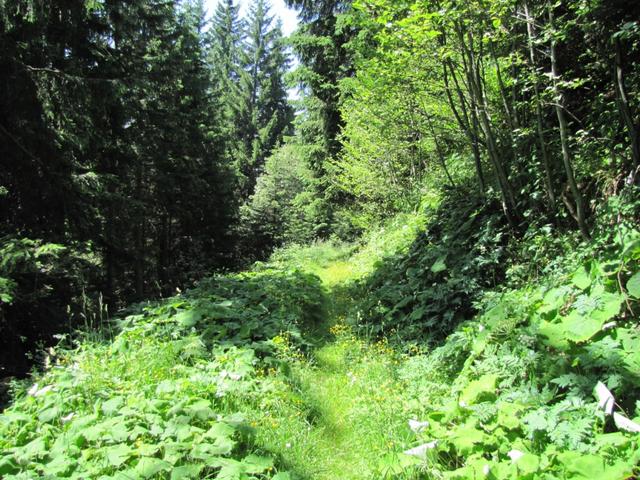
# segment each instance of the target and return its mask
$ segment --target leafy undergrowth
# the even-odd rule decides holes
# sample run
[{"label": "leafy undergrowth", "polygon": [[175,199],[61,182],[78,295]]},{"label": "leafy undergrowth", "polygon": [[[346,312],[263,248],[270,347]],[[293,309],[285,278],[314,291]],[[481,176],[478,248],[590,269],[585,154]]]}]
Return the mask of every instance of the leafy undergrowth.
[{"label": "leafy undergrowth", "polygon": [[[639,393],[640,357],[640,334],[637,328],[637,317],[631,315],[629,307],[638,303],[640,242],[636,239],[618,261],[592,261],[553,284],[519,289],[485,297],[481,315],[463,324],[439,348],[409,358],[401,375],[407,382],[406,396],[422,404],[418,417],[425,422],[418,436],[414,458],[417,464],[430,471],[426,478],[468,479],[473,478],[602,478],[621,479],[633,477],[639,460],[640,404],[635,403]],[[599,384],[615,398],[598,402],[602,397],[594,393]],[[408,468],[398,464],[398,471]],[[621,291],[619,279],[626,288]]]},{"label": "leafy undergrowth", "polygon": [[441,341],[463,320],[471,318],[476,312],[474,304],[486,290],[495,288],[504,280],[507,257],[507,226],[497,203],[491,204],[469,191],[461,189],[450,192],[434,207],[427,210],[428,223],[420,234],[412,236],[407,248],[389,252],[375,264],[376,268],[350,285],[352,295],[361,299],[357,304],[362,322],[368,334],[380,336],[399,336],[402,341],[420,340]]},{"label": "leafy undergrowth", "polygon": [[[189,293],[146,307],[116,323],[117,335],[106,341],[79,341],[74,348],[58,348],[34,384],[16,388],[14,404],[0,418],[0,475],[5,478],[237,479],[347,480],[635,478],[640,457],[640,336],[637,313],[640,308],[640,235],[635,226],[617,222],[615,229],[603,229],[592,246],[548,261],[543,271],[528,266],[496,265],[508,248],[491,212],[473,212],[459,232],[481,232],[453,242],[456,212],[446,210],[431,220],[450,224],[424,228],[419,216],[406,216],[370,235],[366,243],[356,246],[325,243],[280,251],[269,264],[259,264],[249,273],[211,277]],[[504,282],[481,270],[485,267],[507,277],[513,272],[536,271],[536,282]],[[466,298],[463,311],[458,301],[470,293],[475,301]],[[455,314],[445,319],[447,304]]]},{"label": "leafy undergrowth", "polygon": [[49,367],[28,390],[18,388],[14,403],[0,418],[0,475],[4,478],[145,479],[149,478],[288,479],[290,475],[278,468],[269,452],[256,448],[253,439],[255,432],[242,410],[248,399],[262,395],[262,389],[269,389],[264,372],[276,372],[279,364],[275,339],[285,330],[289,339],[300,339],[300,329],[322,315],[324,295],[317,277],[284,270],[265,270],[260,272],[212,278],[190,293],[143,309],[119,322],[119,333],[112,341],[98,342],[83,341],[73,350],[58,349]]}]

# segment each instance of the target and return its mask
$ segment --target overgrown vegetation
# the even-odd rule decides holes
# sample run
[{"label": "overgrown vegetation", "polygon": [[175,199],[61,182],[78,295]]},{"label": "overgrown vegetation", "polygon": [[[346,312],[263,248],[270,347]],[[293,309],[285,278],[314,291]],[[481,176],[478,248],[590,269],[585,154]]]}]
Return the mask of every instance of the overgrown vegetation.
[{"label": "overgrown vegetation", "polygon": [[[490,210],[471,218],[483,235],[465,237],[458,245],[447,241],[451,229],[460,228],[461,216],[453,213],[474,206],[447,198],[423,215],[403,216],[359,245],[325,243],[281,250],[269,264],[257,264],[250,273],[210,277],[193,290],[161,303],[134,307],[134,313],[111,324],[104,339],[77,337],[71,350],[63,344],[48,353],[45,372],[31,384],[16,385],[15,401],[0,420],[3,456],[0,467],[5,479],[45,475],[61,478],[199,478],[398,479],[445,478],[626,478],[634,474],[640,455],[637,434],[638,357],[637,309],[640,298],[640,235],[637,228],[637,206],[627,197],[612,197],[601,214],[602,234],[590,250],[554,258],[560,239],[538,253],[548,259],[543,271],[530,270],[533,286],[522,280],[527,263],[511,263],[499,278],[477,290],[467,311],[444,320],[445,299],[427,314],[411,292],[447,290],[449,299],[463,298],[467,284],[478,280],[480,268],[462,268],[504,229]],[[390,284],[412,300],[385,317],[370,310],[388,305]],[[392,277],[397,270],[411,281],[380,283],[381,274]],[[406,265],[440,263],[445,269],[416,269],[413,274]],[[501,242],[505,258],[524,247]],[[448,244],[452,259],[439,259],[442,244]],[[600,384],[615,400],[602,399]],[[456,275],[467,278],[466,282],[450,282]],[[419,322],[434,315],[439,322]],[[440,276],[451,267],[460,270]],[[428,238],[433,248],[423,248]]]},{"label": "overgrown vegetation", "polygon": [[[639,5],[621,1],[459,0],[284,0],[298,10],[299,29],[286,40],[266,0],[251,1],[243,18],[234,0],[221,0],[207,17],[203,0],[49,2],[8,0],[0,3],[0,78],[5,94],[0,101],[0,158],[0,378],[3,412],[0,416],[0,476],[4,478],[289,480],[626,479],[640,477],[640,228]],[[289,99],[285,78],[299,87],[297,100]],[[291,50],[300,62],[289,72]],[[30,378],[18,380],[34,364]]]},{"label": "overgrown vegetation", "polygon": [[217,478],[290,478],[279,473],[269,452],[255,447],[255,432],[242,410],[251,400],[258,401],[269,389],[269,380],[283,366],[278,354],[283,337],[301,347],[305,343],[300,334],[305,324],[317,322],[323,311],[323,295],[318,278],[297,272],[267,270],[255,273],[209,279],[192,292],[155,305],[146,306],[112,326],[118,333],[110,340],[97,341],[82,337],[75,339],[77,347],[69,351],[63,345],[50,351],[46,361],[47,370],[30,389],[19,389],[13,406],[2,415],[0,422],[0,474],[5,478],[30,478],[34,476],[52,478],[198,478],[216,473]]}]

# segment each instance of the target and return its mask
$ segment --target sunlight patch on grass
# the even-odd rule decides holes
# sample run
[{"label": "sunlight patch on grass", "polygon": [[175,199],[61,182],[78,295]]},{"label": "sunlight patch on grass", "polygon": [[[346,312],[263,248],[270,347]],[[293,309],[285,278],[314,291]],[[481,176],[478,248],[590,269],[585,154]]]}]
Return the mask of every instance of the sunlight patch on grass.
[{"label": "sunlight patch on grass", "polygon": [[402,402],[403,384],[398,380],[397,371],[403,360],[384,342],[370,344],[353,336],[346,327],[337,326],[331,329],[337,338],[315,352],[313,359],[293,362],[288,381],[278,384],[278,395],[270,395],[274,402],[262,405],[256,413],[261,417],[257,437],[257,444],[281,458],[288,469],[303,478],[317,480],[342,479],[347,480],[382,478],[381,459],[405,448],[414,439],[407,425],[410,407]]}]

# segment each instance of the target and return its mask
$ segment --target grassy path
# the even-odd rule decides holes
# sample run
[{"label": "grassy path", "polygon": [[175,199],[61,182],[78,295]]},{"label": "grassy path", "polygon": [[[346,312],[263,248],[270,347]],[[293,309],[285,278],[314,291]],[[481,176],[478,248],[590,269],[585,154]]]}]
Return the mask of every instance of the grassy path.
[{"label": "grassy path", "polygon": [[301,479],[318,480],[357,480],[391,478],[385,475],[385,460],[403,450],[413,437],[407,426],[407,405],[403,404],[403,383],[399,377],[403,364],[400,356],[384,342],[372,344],[355,336],[344,324],[344,317],[353,300],[341,292],[341,283],[346,271],[343,264],[334,262],[326,266],[324,271],[318,271],[328,288],[330,303],[324,328],[325,340],[311,354],[303,357],[283,346],[290,370],[287,381],[273,387],[280,390],[278,403],[259,407],[266,410],[257,441],[281,457],[282,461]]}]

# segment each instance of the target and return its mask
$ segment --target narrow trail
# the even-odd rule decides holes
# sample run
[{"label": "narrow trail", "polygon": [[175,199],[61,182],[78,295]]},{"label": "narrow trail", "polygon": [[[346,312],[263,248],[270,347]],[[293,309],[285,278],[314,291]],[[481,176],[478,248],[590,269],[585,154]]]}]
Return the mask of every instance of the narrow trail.
[{"label": "narrow trail", "polygon": [[[406,427],[407,419],[403,411],[403,384],[398,377],[398,369],[402,366],[399,357],[385,342],[371,343],[357,337],[346,324],[345,319],[354,301],[343,289],[340,282],[327,285],[329,303],[323,328],[313,334],[323,339],[307,358],[291,361],[291,380],[287,386],[295,408],[290,417],[298,420],[284,421],[288,424],[274,430],[273,442],[288,434],[292,438],[281,452],[282,459],[301,479],[318,480],[361,480],[391,478],[385,475],[385,458],[396,455],[410,439],[411,433]],[[300,422],[304,431],[290,434]]]}]

